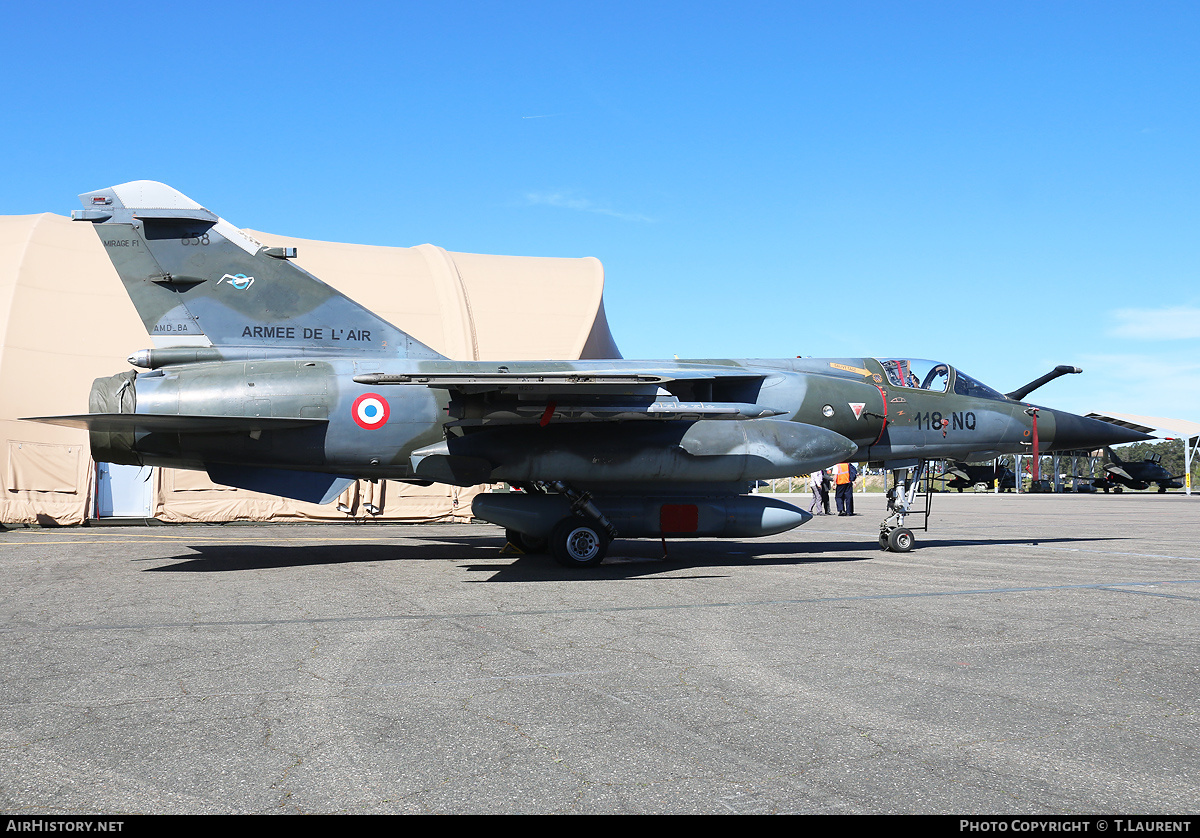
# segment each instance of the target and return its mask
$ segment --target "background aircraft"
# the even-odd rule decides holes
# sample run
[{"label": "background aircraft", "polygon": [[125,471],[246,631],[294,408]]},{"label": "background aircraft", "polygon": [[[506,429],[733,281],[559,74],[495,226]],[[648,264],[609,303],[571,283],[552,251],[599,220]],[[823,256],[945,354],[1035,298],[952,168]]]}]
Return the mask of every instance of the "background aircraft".
[{"label": "background aircraft", "polygon": [[74,218],[92,223],[154,344],[128,359],[142,370],[96,380],[86,414],[37,420],[89,429],[95,461],[204,470],[217,483],[315,502],[330,502],[356,477],[470,486],[504,481],[525,491],[482,494],[473,502],[473,515],[506,528],[509,540],[526,549],[547,549],[569,567],[599,564],[612,537],[754,537],[782,532],[810,520],[811,515],[784,501],[747,493],[754,481],[803,474],[846,461],[879,463],[894,472],[895,500],[880,528],[880,545],[905,552],[915,543],[905,519],[929,459],[984,459],[1012,453],[1088,448],[1149,437],[1111,424],[1021,401],[1044,377],[1008,397],[944,363],[897,358],[658,361],[457,361],[446,358],[293,264],[293,249],[267,247],[164,183],[137,181],[85,194]]},{"label": "background aircraft", "polygon": [[978,484],[986,484],[989,489],[994,487],[999,479],[999,490],[1004,491],[1015,489],[1015,473],[999,458],[990,463],[984,464],[970,464],[960,461],[948,461],[944,472],[940,477],[947,489],[954,489],[961,493],[964,489],[972,488]]},{"label": "background aircraft", "polygon": [[1076,478],[1083,480],[1089,480],[1093,486],[1106,492],[1121,492],[1125,488],[1136,490],[1144,490],[1157,483],[1159,493],[1164,493],[1169,489],[1183,489],[1182,475],[1171,475],[1169,471],[1161,465],[1162,454],[1156,453],[1150,454],[1142,462],[1125,462],[1110,448],[1106,447],[1105,451],[1110,461],[1103,466],[1104,476],[1097,478]]}]

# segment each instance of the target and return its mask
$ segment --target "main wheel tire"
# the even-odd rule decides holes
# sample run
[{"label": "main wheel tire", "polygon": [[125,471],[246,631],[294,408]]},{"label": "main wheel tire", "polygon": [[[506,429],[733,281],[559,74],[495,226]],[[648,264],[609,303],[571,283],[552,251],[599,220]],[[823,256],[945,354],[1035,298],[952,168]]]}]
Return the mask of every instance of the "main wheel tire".
[{"label": "main wheel tire", "polygon": [[886,551],[890,549],[889,544],[889,540],[887,532],[881,532],[879,536],[879,541],[880,549]]},{"label": "main wheel tire", "polygon": [[903,553],[911,551],[915,544],[915,538],[911,530],[904,528],[898,528],[888,533],[888,546],[891,551]]},{"label": "main wheel tire", "polygon": [[543,553],[547,551],[548,545],[548,539],[543,537],[533,536],[510,528],[506,530],[506,538],[508,542],[519,548],[524,552],[530,554]]},{"label": "main wheel tire", "polygon": [[556,526],[550,540],[551,551],[558,563],[564,566],[579,568],[599,565],[604,558],[609,542],[608,535],[594,525],[576,517],[572,517],[563,520]]}]

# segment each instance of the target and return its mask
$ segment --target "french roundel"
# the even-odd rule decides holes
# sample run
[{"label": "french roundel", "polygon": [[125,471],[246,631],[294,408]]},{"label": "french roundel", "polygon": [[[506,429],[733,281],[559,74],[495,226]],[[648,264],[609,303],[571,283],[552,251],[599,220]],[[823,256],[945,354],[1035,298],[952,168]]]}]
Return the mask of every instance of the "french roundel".
[{"label": "french roundel", "polygon": [[367,393],[357,398],[352,405],[352,415],[356,424],[365,429],[376,429],[385,425],[390,415],[390,408],[387,401],[382,396],[372,393]]}]

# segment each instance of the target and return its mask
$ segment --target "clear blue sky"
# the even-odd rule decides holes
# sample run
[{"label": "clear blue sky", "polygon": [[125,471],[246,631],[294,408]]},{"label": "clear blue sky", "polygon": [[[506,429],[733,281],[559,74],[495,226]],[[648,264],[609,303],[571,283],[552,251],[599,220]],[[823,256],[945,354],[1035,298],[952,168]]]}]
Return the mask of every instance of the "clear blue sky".
[{"label": "clear blue sky", "polygon": [[606,265],[606,311],[626,358],[903,355],[949,361],[1000,390],[1010,390],[1063,362],[1086,369],[1037,393],[1040,402],[1076,411],[1105,410],[1200,419],[1200,8],[1196,2],[635,2],[560,2],[9,4],[0,36],[4,129],[0,136],[0,214],[70,213],[80,192],[140,178],[167,182],[239,226],[310,238],[405,246],[430,242],[454,251],[597,257]]}]

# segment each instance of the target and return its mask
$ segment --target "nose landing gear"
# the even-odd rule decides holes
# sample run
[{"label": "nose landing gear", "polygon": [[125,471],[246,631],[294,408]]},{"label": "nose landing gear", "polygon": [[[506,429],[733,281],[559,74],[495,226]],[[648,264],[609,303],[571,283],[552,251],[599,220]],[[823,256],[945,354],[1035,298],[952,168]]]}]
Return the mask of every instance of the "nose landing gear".
[{"label": "nose landing gear", "polygon": [[[931,494],[928,486],[921,492],[921,483],[928,464],[927,460],[918,460],[914,466],[907,468],[892,468],[894,487],[887,492],[889,514],[880,525],[879,544],[882,550],[901,553],[909,552],[914,548],[916,541],[912,529],[917,528],[927,531],[930,510]],[[906,518],[911,515],[924,515],[924,523],[921,527],[905,526]],[[919,496],[925,500],[924,509],[912,509]]]}]

